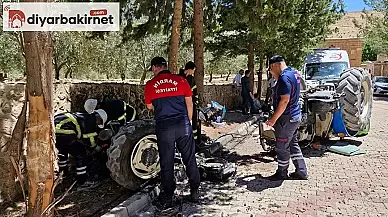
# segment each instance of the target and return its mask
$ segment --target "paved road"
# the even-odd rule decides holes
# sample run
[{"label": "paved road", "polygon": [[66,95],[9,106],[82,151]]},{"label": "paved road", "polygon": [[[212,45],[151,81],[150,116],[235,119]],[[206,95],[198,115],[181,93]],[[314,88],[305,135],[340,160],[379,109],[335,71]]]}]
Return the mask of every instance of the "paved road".
[{"label": "paved road", "polygon": [[238,164],[238,173],[235,179],[226,184],[217,186],[206,184],[202,187],[203,200],[201,205],[185,204],[184,211],[184,216],[290,216],[374,216],[388,216],[388,116],[388,99],[376,98],[374,102],[371,129],[370,135],[356,139],[362,142],[361,148],[365,149],[367,153],[363,155],[348,157],[328,152],[318,151],[305,151],[305,156],[311,178],[307,181],[297,181],[271,182],[260,178],[258,174],[265,176],[271,175],[276,169],[276,164],[271,157],[264,157],[260,154],[262,150],[255,137],[249,137],[239,143],[230,144],[229,148],[235,153],[232,157]]}]

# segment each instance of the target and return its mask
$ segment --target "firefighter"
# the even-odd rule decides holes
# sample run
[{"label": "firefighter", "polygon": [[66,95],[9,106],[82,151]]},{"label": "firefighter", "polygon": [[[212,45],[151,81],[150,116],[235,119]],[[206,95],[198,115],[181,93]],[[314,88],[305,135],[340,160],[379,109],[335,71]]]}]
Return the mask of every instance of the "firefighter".
[{"label": "firefighter", "polygon": [[106,112],[108,116],[108,120],[107,121],[115,120],[119,121],[121,126],[125,125],[126,122],[135,120],[137,114],[135,108],[125,102],[121,100],[106,100],[102,102],[98,102],[98,100],[94,99],[89,99],[85,101],[84,107],[86,112],[90,114],[91,113],[96,109],[102,109]]},{"label": "firefighter", "polygon": [[199,99],[197,90],[197,86],[196,86],[193,74],[195,73],[196,67],[195,63],[191,61],[190,61],[188,62],[187,62],[184,69],[180,69],[180,71],[179,75],[185,77],[189,84],[191,88],[193,94],[192,98],[193,104],[193,112],[192,125],[194,138],[196,142],[197,147],[201,144],[202,140],[201,139],[201,123],[199,117]]},{"label": "firefighter", "polygon": [[199,196],[200,176],[195,155],[195,143],[190,122],[192,120],[193,112],[192,92],[187,80],[178,75],[171,74],[167,69],[167,61],[162,57],[156,57],[152,59],[150,71],[154,73],[155,77],[146,83],[144,95],[147,108],[155,111],[157,144],[159,152],[161,172],[161,182],[163,193],[160,198],[161,203],[159,208],[163,210],[167,210],[173,207],[173,196],[176,186],[174,179],[174,168],[175,146],[181,154],[183,162],[185,166],[190,185],[190,199],[194,202],[198,202]]},{"label": "firefighter", "polygon": [[[290,177],[294,179],[306,180],[308,178],[307,174],[307,170],[303,155],[299,146],[298,141],[297,130],[301,121],[301,112],[299,104],[300,86],[300,76],[298,72],[287,66],[284,60],[281,56],[274,56],[269,61],[271,73],[276,81],[277,81],[274,90],[273,107],[275,111],[270,120],[267,121],[266,124],[275,128],[277,158],[278,162],[278,168],[275,174],[269,177],[270,180],[281,180],[288,179]],[[288,170],[290,157],[295,167],[296,171],[288,175]]]},{"label": "firefighter", "polygon": [[107,120],[107,113],[103,110],[100,109],[90,114],[84,113],[63,113],[55,115],[54,119],[56,139],[56,148],[58,149],[59,163],[59,172],[63,171],[65,176],[68,174],[68,154],[70,154],[76,159],[76,179],[78,184],[82,187],[87,187],[93,185],[94,183],[87,179],[87,149],[91,149],[94,150],[99,148],[96,143],[99,129],[103,128],[105,123]]}]

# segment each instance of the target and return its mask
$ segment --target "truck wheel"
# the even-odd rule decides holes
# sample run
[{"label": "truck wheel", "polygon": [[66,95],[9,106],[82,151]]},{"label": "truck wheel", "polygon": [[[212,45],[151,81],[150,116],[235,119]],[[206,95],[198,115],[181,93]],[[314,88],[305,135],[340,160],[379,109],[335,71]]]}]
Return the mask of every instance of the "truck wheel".
[{"label": "truck wheel", "polygon": [[120,128],[119,132],[112,138],[112,143],[107,152],[108,156],[107,166],[111,173],[112,179],[122,186],[134,191],[138,190],[144,182],[157,176],[160,170],[158,149],[156,141],[155,128],[155,121],[136,120]]},{"label": "truck wheel", "polygon": [[346,127],[348,131],[351,136],[355,136],[359,131],[364,131],[369,130],[369,124],[371,116],[372,106],[372,84],[370,74],[365,70],[361,68],[349,68],[341,74],[340,80],[339,84],[337,88],[337,93],[345,93],[346,95],[341,98],[342,111],[343,115],[343,119]]}]

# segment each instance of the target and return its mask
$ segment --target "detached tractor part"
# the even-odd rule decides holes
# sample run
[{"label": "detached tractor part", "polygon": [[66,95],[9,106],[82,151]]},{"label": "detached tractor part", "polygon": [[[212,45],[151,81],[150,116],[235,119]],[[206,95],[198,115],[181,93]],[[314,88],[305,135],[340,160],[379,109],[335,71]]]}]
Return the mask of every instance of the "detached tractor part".
[{"label": "detached tractor part", "polygon": [[343,120],[347,131],[350,136],[363,135],[368,134],[370,126],[370,121],[372,109],[372,102],[373,98],[372,83],[370,74],[365,70],[361,68],[349,68],[342,73],[340,79],[337,89],[337,93],[345,93],[345,96],[341,98],[340,103],[341,104]]},{"label": "detached tractor part", "polygon": [[106,164],[111,173],[112,179],[122,186],[134,191],[138,190],[144,182],[157,176],[160,171],[159,157],[156,137],[155,132],[155,122],[150,120],[149,121],[143,120],[135,120],[137,121],[130,122],[125,126],[121,127],[118,133],[112,138],[112,142],[107,152],[108,156],[108,160]]}]

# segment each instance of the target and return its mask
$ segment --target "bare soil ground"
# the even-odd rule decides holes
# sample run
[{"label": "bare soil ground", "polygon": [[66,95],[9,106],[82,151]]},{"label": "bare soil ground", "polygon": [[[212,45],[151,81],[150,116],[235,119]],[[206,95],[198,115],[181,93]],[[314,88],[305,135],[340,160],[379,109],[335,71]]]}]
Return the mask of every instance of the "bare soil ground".
[{"label": "bare soil ground", "polygon": [[[114,181],[108,177],[105,177],[99,186],[93,189],[81,191],[77,191],[75,186],[66,196],[62,201],[55,206],[54,217],[99,217],[135,193],[119,185]],[[210,139],[214,140],[226,134],[235,129],[239,124],[248,120],[249,116],[244,116],[239,112],[231,111],[226,114],[224,121],[227,123],[223,128],[215,128],[212,126],[207,126],[203,124],[202,129],[202,133],[206,134]],[[5,204],[0,207],[0,217],[15,217],[24,216],[25,205],[22,201],[14,204]],[[55,197],[56,199],[62,196],[66,190],[70,187],[74,179],[69,178],[55,188]]]}]

